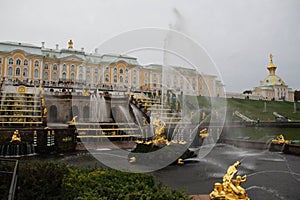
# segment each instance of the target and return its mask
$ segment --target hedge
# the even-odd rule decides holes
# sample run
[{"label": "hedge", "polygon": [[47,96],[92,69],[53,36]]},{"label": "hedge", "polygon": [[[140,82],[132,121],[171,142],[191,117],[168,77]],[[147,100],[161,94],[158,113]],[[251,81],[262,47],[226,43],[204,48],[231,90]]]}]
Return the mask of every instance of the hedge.
[{"label": "hedge", "polygon": [[69,167],[65,164],[58,162],[33,162],[29,163],[21,163],[19,168],[18,199],[66,199],[89,200],[93,199],[106,200],[115,199],[134,200],[138,199],[145,200],[157,200],[162,199],[166,200],[189,199],[184,191],[171,190],[157,181],[153,175],[147,174],[130,173],[113,170],[94,168],[83,168]]}]

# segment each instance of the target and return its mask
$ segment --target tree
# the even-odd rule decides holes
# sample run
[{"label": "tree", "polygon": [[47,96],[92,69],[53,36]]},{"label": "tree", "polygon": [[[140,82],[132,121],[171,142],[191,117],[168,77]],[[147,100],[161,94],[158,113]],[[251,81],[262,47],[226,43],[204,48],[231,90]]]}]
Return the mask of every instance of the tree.
[{"label": "tree", "polygon": [[250,90],[246,90],[242,93],[245,94],[252,94],[252,91]]},{"label": "tree", "polygon": [[294,95],[294,100],[295,102],[300,101],[300,91],[295,90]]}]

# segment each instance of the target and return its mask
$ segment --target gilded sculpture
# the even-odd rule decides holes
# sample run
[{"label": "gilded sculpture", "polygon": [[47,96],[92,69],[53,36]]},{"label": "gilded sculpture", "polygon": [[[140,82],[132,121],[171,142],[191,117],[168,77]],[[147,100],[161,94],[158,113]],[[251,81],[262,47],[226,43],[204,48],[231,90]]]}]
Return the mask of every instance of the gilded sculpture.
[{"label": "gilded sculpture", "polygon": [[21,142],[21,138],[18,130],[16,130],[12,136],[10,143],[11,142]]},{"label": "gilded sculpture", "polygon": [[285,139],[283,135],[282,134],[278,136],[277,135],[276,139],[273,139],[272,142],[274,144],[291,144],[291,141]]},{"label": "gilded sculpture", "polygon": [[223,183],[215,183],[214,185],[214,189],[209,195],[211,200],[236,200],[241,199],[246,200],[250,200],[246,193],[246,191],[242,186],[241,188],[241,183],[246,181],[247,177],[246,175],[242,176],[237,175],[235,180],[234,177],[236,175],[238,166],[240,166],[241,163],[238,161],[232,165],[228,168],[226,173],[223,177]]}]

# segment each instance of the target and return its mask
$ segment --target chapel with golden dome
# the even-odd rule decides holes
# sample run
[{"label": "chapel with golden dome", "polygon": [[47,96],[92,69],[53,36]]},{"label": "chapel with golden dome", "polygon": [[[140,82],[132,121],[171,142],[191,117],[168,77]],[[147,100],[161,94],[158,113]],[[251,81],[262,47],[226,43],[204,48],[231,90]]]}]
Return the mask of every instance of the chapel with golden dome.
[{"label": "chapel with golden dome", "polygon": [[269,70],[269,75],[264,78],[260,83],[260,86],[254,88],[253,93],[260,96],[264,99],[269,100],[282,100],[293,101],[294,99],[294,91],[290,88],[288,86],[281,77],[280,77],[275,73],[277,68],[274,64],[273,61],[273,56],[274,55],[270,54],[270,63],[267,67],[268,72]]}]

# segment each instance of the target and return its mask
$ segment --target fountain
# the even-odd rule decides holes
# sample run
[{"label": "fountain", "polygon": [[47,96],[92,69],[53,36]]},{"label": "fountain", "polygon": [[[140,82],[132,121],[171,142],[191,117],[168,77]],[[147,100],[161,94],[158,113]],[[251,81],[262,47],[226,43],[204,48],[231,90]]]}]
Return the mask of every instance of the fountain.
[{"label": "fountain", "polygon": [[35,150],[34,145],[27,142],[22,141],[21,138],[20,134],[18,130],[16,130],[13,134],[10,141],[5,142],[1,144],[0,145],[0,156],[3,157],[18,157],[26,155],[33,155],[35,154]]}]

